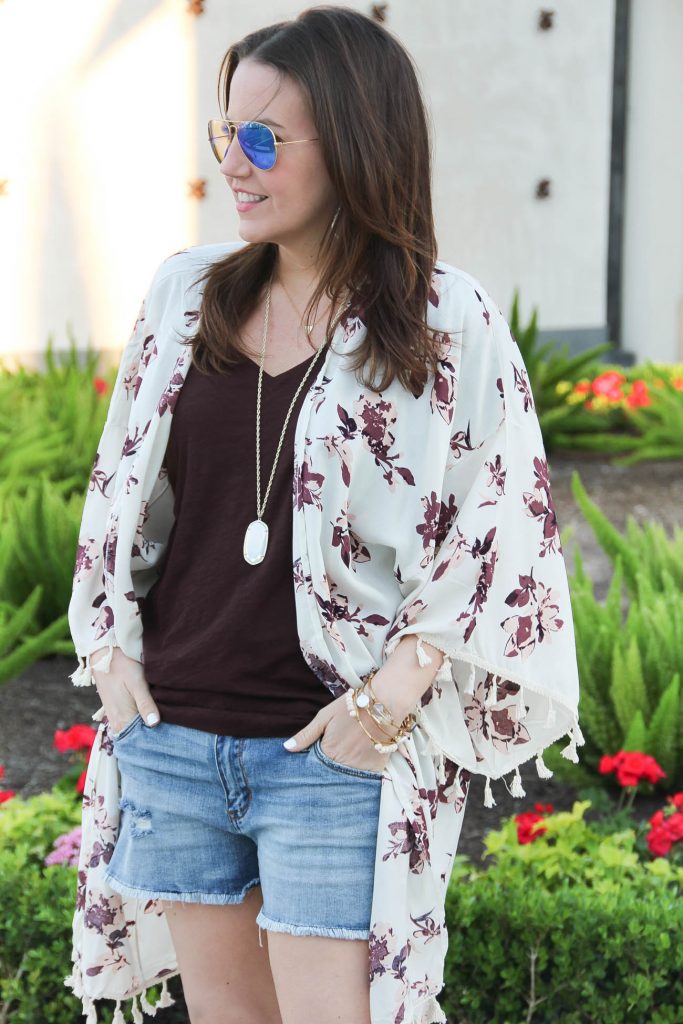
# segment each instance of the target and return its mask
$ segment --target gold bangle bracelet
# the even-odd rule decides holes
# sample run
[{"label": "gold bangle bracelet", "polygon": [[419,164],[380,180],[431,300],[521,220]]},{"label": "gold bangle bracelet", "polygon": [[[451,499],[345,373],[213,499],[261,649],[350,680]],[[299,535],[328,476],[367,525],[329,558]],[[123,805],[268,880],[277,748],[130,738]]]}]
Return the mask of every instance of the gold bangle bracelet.
[{"label": "gold bangle bracelet", "polygon": [[[365,708],[374,724],[376,724],[379,731],[383,733],[386,737],[393,741],[395,734],[387,732],[382,726],[382,724],[375,719],[371,712],[370,708]],[[360,709],[359,711],[359,719],[360,717]]]},{"label": "gold bangle bracelet", "polygon": [[[368,737],[372,740],[373,744],[378,743],[382,744],[383,741],[372,735],[365,727],[358,717],[358,722],[361,727]],[[397,742],[394,738],[391,742]]]}]

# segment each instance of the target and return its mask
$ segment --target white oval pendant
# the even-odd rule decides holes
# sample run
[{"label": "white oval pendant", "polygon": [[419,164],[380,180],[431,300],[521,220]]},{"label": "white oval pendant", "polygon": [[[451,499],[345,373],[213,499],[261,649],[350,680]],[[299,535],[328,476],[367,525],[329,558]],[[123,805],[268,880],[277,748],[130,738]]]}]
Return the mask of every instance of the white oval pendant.
[{"label": "white oval pendant", "polygon": [[263,559],[266,552],[268,540],[268,525],[262,520],[257,519],[250,523],[245,533],[243,549],[244,558],[250,564],[259,564]]}]

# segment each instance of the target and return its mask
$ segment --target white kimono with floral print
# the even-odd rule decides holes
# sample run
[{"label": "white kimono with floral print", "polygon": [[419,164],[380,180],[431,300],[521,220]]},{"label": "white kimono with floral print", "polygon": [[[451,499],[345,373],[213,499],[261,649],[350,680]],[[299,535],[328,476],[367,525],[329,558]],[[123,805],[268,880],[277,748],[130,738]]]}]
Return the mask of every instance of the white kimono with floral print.
[{"label": "white kimono with floral print", "polygon": [[[549,778],[541,751],[566,734],[571,740],[561,753],[574,762],[583,739],[578,723],[578,679],[570,598],[540,430],[523,360],[504,318],[482,286],[467,273],[439,260],[433,276],[427,321],[439,331],[440,367],[417,399],[396,381],[380,395],[363,386],[344,358],[365,338],[366,326],[356,315],[343,318],[299,412],[294,443],[292,560],[298,632],[304,660],[335,697],[383,663],[403,636],[412,634],[445,652],[444,661],[425,696],[411,738],[390,757],[382,782],[368,956],[372,1024],[431,1024],[447,1020],[438,1004],[448,940],[443,907],[472,773],[486,776],[485,805],[494,806],[490,782],[513,770],[511,794],[524,796],[518,765],[535,757],[539,776]],[[115,644],[133,659],[144,661],[139,600],[158,578],[173,520],[173,494],[163,463],[175,403],[191,362],[191,348],[180,341],[198,322],[202,289],[193,280],[204,267],[246,244],[242,241],[191,247],[167,258],[156,271],[123,356],[85,500],[68,620],[80,665],[71,677],[75,685],[92,684],[90,654],[106,645],[110,649],[97,667],[107,672]],[[158,902],[121,897],[101,878],[117,840],[121,778],[103,707],[92,717],[100,723],[86,774],[76,908],[73,923],[73,973],[64,981],[81,999],[88,1024],[97,1020],[95,999],[117,999],[115,1023],[123,1022],[122,1001],[130,998],[134,1022],[155,1011],[144,990],[163,980],[161,1005],[172,1002],[165,980],[179,970],[165,915]],[[417,657],[423,665],[430,657],[418,641]]]}]

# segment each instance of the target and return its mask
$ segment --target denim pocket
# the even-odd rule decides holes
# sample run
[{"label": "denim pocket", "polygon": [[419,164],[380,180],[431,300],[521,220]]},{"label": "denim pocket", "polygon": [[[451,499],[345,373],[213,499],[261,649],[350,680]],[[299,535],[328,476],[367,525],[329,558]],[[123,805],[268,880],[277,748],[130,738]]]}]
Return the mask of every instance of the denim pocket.
[{"label": "denim pocket", "polygon": [[384,775],[384,771],[359,768],[336,761],[329,757],[323,750],[321,744],[322,736],[314,742],[312,748],[320,762],[326,766],[340,773],[358,776],[374,780],[381,780]]},{"label": "denim pocket", "polygon": [[138,723],[142,722],[142,717],[139,711],[136,715],[117,732],[110,731],[112,741],[118,741],[128,734]]}]

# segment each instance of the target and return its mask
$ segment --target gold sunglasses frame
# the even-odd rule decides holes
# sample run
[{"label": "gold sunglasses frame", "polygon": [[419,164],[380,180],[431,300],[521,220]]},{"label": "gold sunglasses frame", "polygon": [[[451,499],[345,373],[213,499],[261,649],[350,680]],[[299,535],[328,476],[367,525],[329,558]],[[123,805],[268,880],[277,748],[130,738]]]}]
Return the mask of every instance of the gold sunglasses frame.
[{"label": "gold sunglasses frame", "polygon": [[[294,144],[311,141],[319,141],[319,136],[312,139],[282,141],[278,141],[272,128],[265,123],[252,120],[246,120],[236,121],[225,118],[213,118],[208,121],[209,140],[211,149],[218,162],[221,164],[228,150],[237,136],[236,128],[244,124],[257,124],[267,129],[270,133],[272,137],[275,150],[275,159],[271,168],[256,168],[259,170],[268,171],[273,169],[276,165],[279,153],[278,147],[286,145]],[[235,126],[235,131],[233,137],[226,147],[226,151],[222,158],[219,158],[213,146],[213,140],[216,138],[223,138],[227,136],[216,136],[212,134],[211,125],[217,123],[225,125]],[[245,152],[242,150],[247,160],[255,166]]]}]

